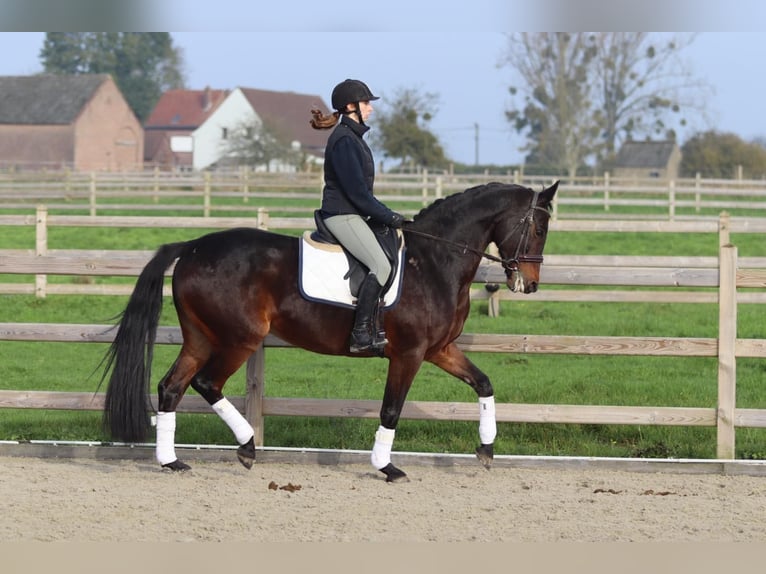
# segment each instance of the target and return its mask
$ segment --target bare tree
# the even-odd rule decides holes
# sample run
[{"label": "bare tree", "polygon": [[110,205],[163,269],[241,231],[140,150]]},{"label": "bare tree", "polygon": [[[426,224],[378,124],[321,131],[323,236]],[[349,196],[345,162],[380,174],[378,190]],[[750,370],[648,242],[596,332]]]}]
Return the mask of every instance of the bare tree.
[{"label": "bare tree", "polygon": [[220,163],[262,168],[269,172],[275,164],[287,165],[299,168],[303,158],[299,151],[295,150],[280,133],[277,129],[270,127],[259,121],[241,123],[234,128],[229,136],[223,143],[224,158]]},{"label": "bare tree", "polygon": [[603,127],[602,135],[604,143],[602,159],[607,167],[615,157],[619,142],[641,136],[659,136],[666,139],[677,139],[674,126],[686,126],[688,114],[704,113],[709,86],[693,77],[681,57],[683,50],[693,42],[695,35],[650,34],[643,32],[611,32],[593,34],[597,55],[594,61],[594,86],[596,91],[594,117]]},{"label": "bare tree", "polygon": [[507,58],[502,62],[517,70],[523,84],[521,88],[513,86],[509,89],[513,96],[523,95],[521,106],[516,100],[505,115],[519,133],[526,132],[528,140],[528,163],[543,164],[572,174],[589,158],[597,159],[604,167],[610,164],[621,141],[642,136],[659,136],[675,140],[676,134],[673,125],[684,126],[690,114],[704,114],[708,86],[692,77],[681,57],[681,53],[694,39],[694,35],[681,35],[616,32],[598,33],[597,32],[511,34]]},{"label": "bare tree", "polygon": [[506,62],[517,71],[525,85],[521,87],[511,86],[510,91],[514,97],[521,96],[522,102],[511,107],[505,115],[519,133],[526,132],[529,142],[525,149],[528,153],[527,162],[574,175],[589,155],[593,154],[597,143],[598,131],[591,118],[592,102],[589,82],[593,59],[596,53],[591,36],[581,33],[522,33],[511,35]]}]

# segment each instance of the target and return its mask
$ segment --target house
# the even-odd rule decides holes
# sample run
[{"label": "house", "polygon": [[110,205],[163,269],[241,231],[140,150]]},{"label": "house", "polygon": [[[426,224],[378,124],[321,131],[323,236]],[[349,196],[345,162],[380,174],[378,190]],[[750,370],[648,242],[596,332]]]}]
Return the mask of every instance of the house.
[{"label": "house", "polygon": [[225,90],[206,88],[202,90],[173,89],[163,93],[144,125],[144,161],[149,165],[157,166],[163,169],[191,169],[193,165],[195,131],[206,121],[225,99],[229,92]]},{"label": "house", "polygon": [[111,77],[105,75],[45,75],[0,77],[0,166],[27,169],[60,169],[66,167],[81,171],[105,171],[138,170],[143,168],[143,128]]},{"label": "house", "polygon": [[[313,163],[322,163],[324,148],[329,132],[310,127],[311,109],[317,108],[328,115],[329,109],[320,96],[290,92],[272,91],[238,87],[232,91],[210,116],[194,133],[193,167],[197,170],[227,163],[230,152],[228,145],[234,135],[255,126],[262,126],[294,150],[302,154],[306,162]],[[257,166],[257,168],[272,171],[294,171],[296,167],[288,163],[275,160],[268,166]]]},{"label": "house", "polygon": [[672,141],[630,141],[623,144],[616,158],[613,176],[617,178],[636,178],[640,179],[647,178],[674,179],[678,178],[681,160],[681,152],[676,142]]}]

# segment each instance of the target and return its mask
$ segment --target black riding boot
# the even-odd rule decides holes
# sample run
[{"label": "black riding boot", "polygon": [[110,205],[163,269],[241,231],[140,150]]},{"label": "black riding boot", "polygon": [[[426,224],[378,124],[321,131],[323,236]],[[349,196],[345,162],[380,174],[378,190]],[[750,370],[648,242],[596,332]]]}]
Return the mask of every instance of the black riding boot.
[{"label": "black riding boot", "polygon": [[373,324],[376,314],[382,289],[374,273],[368,273],[360,287],[357,299],[355,321],[351,335],[350,353],[358,353],[373,350],[377,350],[385,346],[388,342],[385,338],[381,338],[377,331],[377,326]]}]

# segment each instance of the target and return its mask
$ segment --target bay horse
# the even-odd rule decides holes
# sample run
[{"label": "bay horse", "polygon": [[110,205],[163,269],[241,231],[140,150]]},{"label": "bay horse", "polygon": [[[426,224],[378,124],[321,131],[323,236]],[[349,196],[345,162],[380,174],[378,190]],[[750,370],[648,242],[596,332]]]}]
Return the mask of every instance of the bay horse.
[{"label": "bay horse", "polygon": [[[255,462],[254,429],[221,392],[225,384],[270,333],[296,347],[320,354],[370,357],[374,354],[350,355],[349,340],[354,310],[308,300],[299,293],[298,278],[299,238],[252,228],[238,228],[210,233],[195,239],[161,246],[141,272],[117,326],[117,333],[104,359],[103,381],[108,377],[103,424],[112,437],[127,442],[144,442],[150,425],[148,393],[155,337],[161,311],[164,274],[175,261],[171,289],[183,339],[178,357],[159,383],[156,419],[156,459],[164,468],[180,471],[190,468],[175,455],[175,410],[190,384],[228,425],[239,444],[236,456],[247,469]],[[502,263],[510,290],[531,293],[537,291],[552,202],[559,182],[539,191],[518,185],[492,182],[436,200],[403,225],[406,250],[400,298],[381,318],[388,341],[382,353],[389,363],[378,428],[371,455],[371,464],[386,476],[386,482],[407,481],[408,475],[391,463],[391,452],[396,428],[408,391],[422,363],[427,360],[470,386],[478,395],[480,444],[475,453],[485,468],[491,467],[496,427],[493,387],[487,375],[474,365],[455,344],[469,313],[471,283],[483,257]],[[499,257],[485,252],[492,241],[497,246]]]}]

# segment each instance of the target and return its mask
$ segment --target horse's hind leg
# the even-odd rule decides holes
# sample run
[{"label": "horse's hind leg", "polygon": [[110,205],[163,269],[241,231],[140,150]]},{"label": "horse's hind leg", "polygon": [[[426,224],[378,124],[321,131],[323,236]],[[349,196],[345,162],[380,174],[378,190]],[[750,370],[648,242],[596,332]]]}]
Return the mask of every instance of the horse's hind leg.
[{"label": "horse's hind leg", "polygon": [[176,409],[186,390],[191,379],[201,366],[201,360],[192,356],[183,349],[179,356],[158,385],[158,408],[156,420],[156,458],[163,468],[178,471],[189,470],[189,466],[177,459],[175,447]]},{"label": "horse's hind leg", "polygon": [[195,374],[191,381],[192,387],[210,404],[212,408],[233,432],[239,445],[237,453],[239,461],[247,468],[251,468],[255,460],[254,430],[250,424],[234,406],[222,393],[222,389],[229,377],[245,362],[252,352],[248,349],[236,350],[229,349],[225,352],[219,351],[213,355],[199,372]]},{"label": "horse's hind leg", "polygon": [[486,469],[490,469],[494,455],[493,445],[497,433],[494,394],[493,388],[488,376],[472,363],[454,343],[447,346],[434,355],[427,357],[428,361],[471,386],[478,395],[479,407],[479,427],[480,445],[476,450],[477,457]]}]

